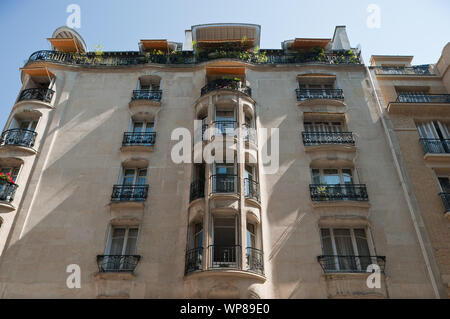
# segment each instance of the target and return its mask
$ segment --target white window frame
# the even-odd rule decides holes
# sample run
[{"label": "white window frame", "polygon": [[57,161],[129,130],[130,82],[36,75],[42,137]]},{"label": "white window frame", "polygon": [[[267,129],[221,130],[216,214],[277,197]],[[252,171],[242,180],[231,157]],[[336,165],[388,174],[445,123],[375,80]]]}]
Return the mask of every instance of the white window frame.
[{"label": "white window frame", "polygon": [[136,228],[138,229],[136,237],[136,242],[135,253],[137,256],[137,251],[140,234],[140,226],[138,225],[110,225],[108,233],[108,237],[106,245],[104,254],[106,255],[110,255],[112,240],[113,233],[115,228],[116,229],[125,228],[124,243],[123,241],[121,256],[124,256],[125,249],[126,249],[129,236],[128,236],[130,228]]},{"label": "white window frame", "polygon": [[339,177],[340,181],[340,184],[335,184],[338,185],[345,185],[344,180],[343,173],[342,171],[347,169],[351,171],[353,183],[351,184],[359,184],[359,178],[358,178],[356,169],[351,167],[343,167],[341,168],[312,168],[310,169],[311,179],[312,183],[313,181],[313,170],[319,170],[320,180],[320,184],[325,184],[323,171],[329,169],[337,170],[338,172]]},{"label": "white window frame", "polygon": [[126,167],[122,167],[121,171],[119,175],[118,185],[124,185],[125,171],[128,170],[134,170],[134,181],[132,185],[138,185],[137,182],[137,181],[140,176],[139,177],[139,172],[143,170],[146,170],[146,184],[148,183],[148,179],[149,171],[147,167],[145,168],[138,168]]}]

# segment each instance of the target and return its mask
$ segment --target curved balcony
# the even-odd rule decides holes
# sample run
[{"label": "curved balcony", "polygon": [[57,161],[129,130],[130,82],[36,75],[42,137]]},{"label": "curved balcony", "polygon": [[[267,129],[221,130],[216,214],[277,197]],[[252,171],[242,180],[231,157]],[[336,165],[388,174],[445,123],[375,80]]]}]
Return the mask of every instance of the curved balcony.
[{"label": "curved balcony", "polygon": [[352,132],[302,132],[303,142],[305,146],[313,146],[330,144],[333,145],[354,145],[355,143]]},{"label": "curved balcony", "polygon": [[343,90],[341,89],[296,89],[297,100],[299,101],[303,101],[312,99],[329,100],[342,100],[344,99]]},{"label": "curved balcony", "polygon": [[97,255],[97,263],[99,272],[126,272],[133,273],[137,265],[141,258],[141,255]]},{"label": "curved balcony", "polygon": [[197,248],[191,249],[186,251],[185,262],[185,275],[186,275],[192,272],[202,270],[202,264],[203,250],[202,246]]},{"label": "curved balcony", "polygon": [[141,202],[145,201],[148,195],[148,191],[149,187],[148,185],[113,185],[113,191],[111,197],[111,202]]},{"label": "curved balcony", "polygon": [[241,245],[232,245],[228,246],[220,245],[210,245],[208,247],[211,258],[211,262],[209,266],[211,268],[228,268],[241,269]]},{"label": "curved balcony", "polygon": [[0,146],[17,146],[29,148],[33,148],[37,134],[35,131],[24,129],[14,128],[16,129],[10,129],[3,132],[0,137]]},{"label": "curved balcony", "polygon": [[248,178],[245,178],[244,180],[245,196],[247,198],[253,199],[259,202],[260,202],[260,196],[259,183]]},{"label": "curved balcony", "polygon": [[204,194],[205,184],[204,180],[199,180],[201,179],[193,181],[190,185],[190,202],[200,198],[204,198]]},{"label": "curved balcony", "polygon": [[335,201],[361,201],[365,202],[368,201],[368,195],[366,185],[362,184],[310,184],[310,194],[312,201],[320,202]]},{"label": "curved balcony", "polygon": [[47,103],[51,103],[52,98],[54,94],[54,91],[50,89],[46,88],[32,88],[28,89],[22,90],[18,98],[17,102],[33,100],[40,101]]},{"label": "curved balcony", "polygon": [[14,200],[14,196],[18,185],[12,182],[1,180],[0,181],[0,201],[7,202],[5,203],[10,203]]},{"label": "curved balcony", "polygon": [[246,254],[247,260],[248,270],[251,271],[264,275],[264,264],[263,251],[252,247],[247,247],[247,256]]},{"label": "curved balcony", "polygon": [[374,264],[378,265],[381,273],[384,273],[385,268],[386,256],[366,256],[344,255],[322,255],[317,257],[318,261],[323,269],[324,273],[366,273],[368,265]]},{"label": "curved balcony", "polygon": [[223,79],[218,79],[220,80],[215,80],[211,81],[201,89],[201,96],[205,95],[206,94],[215,90],[222,90],[237,91],[246,94],[246,95],[251,96],[251,88],[243,85],[240,81],[231,80]]},{"label": "curved balcony", "polygon": [[219,174],[215,175],[211,175],[210,179],[211,185],[211,192],[214,193],[238,193],[238,177],[237,175],[225,174]]}]

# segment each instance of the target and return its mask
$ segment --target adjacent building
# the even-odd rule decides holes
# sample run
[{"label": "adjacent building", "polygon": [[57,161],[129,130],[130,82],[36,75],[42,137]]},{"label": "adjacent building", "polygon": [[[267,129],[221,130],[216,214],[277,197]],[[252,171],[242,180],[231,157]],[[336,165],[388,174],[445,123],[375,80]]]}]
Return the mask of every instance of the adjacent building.
[{"label": "adjacent building", "polygon": [[[448,281],[448,225],[438,193],[447,193],[440,179],[445,173],[445,152],[433,152],[440,147],[445,150],[445,142],[422,142],[433,151],[422,154],[414,113],[391,118],[391,110],[430,108],[445,115],[445,94],[448,89],[448,49],[430,75],[411,76],[433,93],[433,104],[413,104],[395,99],[395,81],[410,81],[409,76],[379,73],[388,66],[366,68],[359,50],[351,47],[344,26],[337,26],[331,38],[297,38],[281,42],[281,49],[260,49],[261,26],[251,24],[210,24],[193,26],[185,32],[185,44],[161,39],[140,39],[137,52],[89,52],[80,34],[66,27],[58,28],[49,39],[53,49],[34,52],[21,70],[23,84],[0,139],[0,224],[0,297],[5,298],[425,298],[446,298]],[[80,288],[71,288],[66,284],[77,265],[81,271]],[[207,151],[214,156],[212,161],[201,155]],[[390,136],[402,128],[397,141]],[[433,117],[433,121],[443,121],[443,115]],[[439,163],[439,172],[435,175],[434,163]],[[420,98],[428,97],[422,87]],[[384,57],[374,57],[375,64]]]}]

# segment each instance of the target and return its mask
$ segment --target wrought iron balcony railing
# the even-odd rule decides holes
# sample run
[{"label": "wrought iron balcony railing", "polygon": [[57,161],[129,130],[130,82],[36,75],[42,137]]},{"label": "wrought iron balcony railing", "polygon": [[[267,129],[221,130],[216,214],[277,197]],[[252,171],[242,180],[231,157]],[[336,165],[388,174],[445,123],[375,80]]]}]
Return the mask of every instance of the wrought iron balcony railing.
[{"label": "wrought iron balcony railing", "polygon": [[202,265],[203,249],[202,247],[198,247],[196,248],[187,250],[186,252],[185,263],[185,274],[187,274],[195,271],[202,270]]},{"label": "wrought iron balcony railing", "polygon": [[237,187],[238,183],[237,182],[237,175],[221,174],[216,174],[218,175],[213,175],[210,177],[211,181],[211,185],[212,193],[236,193],[238,192]]},{"label": "wrought iron balcony railing", "polygon": [[28,88],[30,89],[25,89],[21,91],[18,99],[18,102],[28,100],[35,100],[42,101],[48,103],[50,103],[54,94],[54,91],[50,89],[46,88]]},{"label": "wrought iron balcony railing", "polygon": [[149,187],[148,185],[114,185],[112,195],[111,200],[116,202],[119,201],[145,201],[148,195],[148,191]]},{"label": "wrought iron balcony railing", "polygon": [[238,91],[244,93],[249,96],[251,96],[251,88],[243,85],[240,81],[229,80],[225,79],[217,79],[219,80],[215,80],[211,81],[201,89],[201,95],[204,95],[212,91],[217,90],[233,90]]},{"label": "wrought iron balcony railing", "polygon": [[445,208],[445,212],[450,212],[450,193],[441,192],[439,194],[443,202]]},{"label": "wrought iron balcony railing", "polygon": [[372,264],[378,265],[381,273],[384,273],[386,260],[385,256],[365,256],[343,255],[323,255],[318,257],[318,261],[322,268],[325,273],[363,273],[367,272],[367,267]]},{"label": "wrought iron balcony railing", "polygon": [[11,145],[18,146],[22,146],[32,148],[34,145],[37,134],[35,131],[24,129],[14,128],[16,129],[10,129],[2,132],[0,139],[0,146]]},{"label": "wrought iron balcony railing", "polygon": [[317,145],[324,144],[339,144],[354,145],[355,143],[352,132],[302,132],[302,136],[304,145],[307,146]]},{"label": "wrought iron balcony railing", "polygon": [[326,99],[343,100],[344,98],[342,89],[296,89],[297,99],[298,101],[302,101],[310,99]]},{"label": "wrought iron balcony railing", "polygon": [[211,258],[211,262],[210,267],[213,268],[231,268],[240,269],[241,267],[240,259],[241,251],[241,245],[232,245],[228,246],[218,245],[211,245],[208,247]]},{"label": "wrought iron balcony railing", "polygon": [[204,180],[200,179],[193,181],[190,185],[190,202],[194,201],[196,199],[200,198],[204,198],[204,194],[205,184]]},{"label": "wrought iron balcony railing", "polygon": [[424,138],[420,138],[421,143],[423,147],[425,153],[432,153],[436,154],[441,153],[450,153],[450,139],[436,139]]},{"label": "wrought iron balcony railing", "polygon": [[339,200],[362,201],[368,201],[368,195],[366,185],[362,184],[310,184],[310,196],[313,201],[334,201]]},{"label": "wrought iron balcony railing", "polygon": [[128,272],[133,273],[137,265],[141,258],[141,255],[97,255],[97,263],[99,272]]},{"label": "wrought iron balcony railing", "polygon": [[13,201],[16,190],[18,186],[17,184],[7,181],[0,181],[0,201],[4,201],[9,203]]},{"label": "wrought iron balcony railing", "polygon": [[307,55],[303,54],[291,54],[279,49],[263,49],[259,51],[262,58],[258,58],[258,56],[235,50],[228,51],[220,50],[220,54],[209,54],[196,56],[193,51],[176,51],[169,54],[143,54],[137,51],[102,52],[102,55],[95,52],[89,52],[84,54],[60,52],[60,51],[41,50],[33,53],[28,60],[27,63],[47,61],[54,63],[89,66],[122,66],[146,64],[152,63],[163,64],[194,64],[216,59],[221,58],[233,59],[255,64],[290,64],[307,63],[330,64],[361,64],[360,52],[353,52],[353,50],[330,51],[323,54],[315,53]]},{"label": "wrought iron balcony railing", "polygon": [[243,137],[245,142],[249,142],[255,144],[256,146],[257,142],[256,129],[251,127],[247,124],[243,124],[242,126],[243,130]]},{"label": "wrought iron balcony railing", "polygon": [[151,100],[159,102],[161,100],[162,94],[162,90],[156,90],[144,89],[142,90],[133,90],[132,100]]},{"label": "wrought iron balcony railing", "polygon": [[255,248],[249,247],[247,247],[247,258],[248,270],[251,271],[264,275],[264,263],[263,252],[260,250]]},{"label": "wrought iron balcony railing", "polygon": [[399,93],[395,102],[406,103],[450,103],[450,94],[429,94],[409,93]]},{"label": "wrought iron balcony railing", "polygon": [[387,67],[379,66],[381,67],[376,67],[376,73],[378,74],[399,75],[428,75],[432,74],[430,72],[429,65],[417,65],[419,66],[403,67]]},{"label": "wrought iron balcony railing", "polygon": [[122,145],[125,146],[152,146],[155,142],[156,133],[152,132],[139,133],[133,132],[125,132],[124,135]]},{"label": "wrought iron balcony railing", "polygon": [[214,133],[216,136],[219,135],[236,136],[235,131],[236,125],[236,121],[232,120],[228,121],[216,121],[212,124],[214,124]]},{"label": "wrought iron balcony railing", "polygon": [[244,181],[245,193],[245,197],[257,200],[258,201],[260,201],[260,196],[259,183],[248,178],[245,178]]}]

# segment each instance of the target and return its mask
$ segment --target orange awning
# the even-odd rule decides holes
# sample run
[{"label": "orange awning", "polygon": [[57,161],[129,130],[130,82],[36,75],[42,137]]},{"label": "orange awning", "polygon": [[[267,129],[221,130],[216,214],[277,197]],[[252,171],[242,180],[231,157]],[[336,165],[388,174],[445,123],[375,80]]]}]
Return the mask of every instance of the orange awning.
[{"label": "orange awning", "polygon": [[46,39],[50,42],[55,49],[62,52],[79,52],[79,49],[74,38],[50,38]]},{"label": "orange awning", "polygon": [[144,50],[160,50],[166,52],[170,51],[169,50],[168,41],[164,39],[160,40],[141,40],[140,42]]},{"label": "orange awning", "polygon": [[213,67],[207,67],[206,70],[206,74],[207,76],[212,75],[245,75],[245,68],[243,67],[223,66],[217,66]]},{"label": "orange awning", "polygon": [[36,67],[32,68],[21,68],[22,71],[29,75],[33,77],[46,76],[52,78],[55,76],[51,71],[44,67]]},{"label": "orange awning", "polygon": [[318,47],[325,48],[331,40],[332,39],[324,39],[304,38],[296,38],[291,45],[291,49],[310,49],[316,47]]}]

